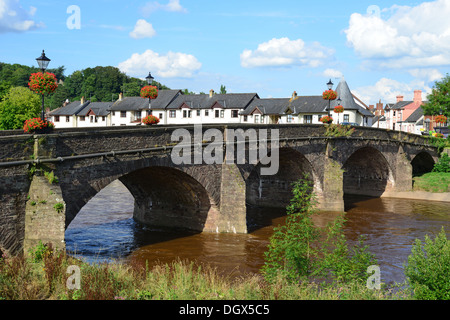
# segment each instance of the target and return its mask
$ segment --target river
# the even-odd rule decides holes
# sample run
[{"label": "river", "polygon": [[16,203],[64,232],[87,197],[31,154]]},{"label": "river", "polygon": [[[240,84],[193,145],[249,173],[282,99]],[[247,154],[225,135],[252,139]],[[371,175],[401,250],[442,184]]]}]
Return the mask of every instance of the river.
[{"label": "river", "polygon": [[[274,227],[284,222],[283,210],[264,210],[261,214],[267,219],[255,221],[250,234],[219,234],[184,232],[177,232],[142,226],[133,221],[132,215],[134,203],[133,197],[120,182],[115,181],[96,195],[81,211],[66,230],[66,249],[90,263],[110,261],[125,261],[131,258],[149,262],[149,266],[159,263],[169,263],[177,259],[206,263],[218,268],[222,273],[233,276],[257,272],[264,263],[264,254]],[[416,238],[423,240],[426,234],[432,236],[438,233],[443,226],[450,235],[450,203],[386,198],[373,198],[358,196],[346,196],[345,201],[347,222],[345,228],[345,234],[350,243],[354,243],[361,234],[366,236],[365,242],[376,257],[380,267],[382,281],[386,283],[400,282],[404,281],[403,266],[411,252],[411,246]],[[319,215],[317,223],[322,225],[334,218],[335,214],[325,212]]]}]

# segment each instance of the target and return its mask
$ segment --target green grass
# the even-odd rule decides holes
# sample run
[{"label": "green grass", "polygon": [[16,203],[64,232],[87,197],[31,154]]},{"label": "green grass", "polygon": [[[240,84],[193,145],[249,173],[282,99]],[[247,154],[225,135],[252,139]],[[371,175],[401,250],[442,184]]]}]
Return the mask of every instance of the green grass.
[{"label": "green grass", "polygon": [[[63,253],[50,253],[46,250],[43,256],[38,259],[20,257],[0,258],[0,300],[236,300],[362,300],[411,299],[411,293],[407,291],[394,292],[388,289],[370,290],[362,283],[356,283],[322,286],[312,283],[300,283],[292,284],[281,278],[270,284],[260,275],[253,274],[237,278],[231,278],[206,265],[200,265],[190,262],[176,261],[172,263],[149,268],[144,264],[136,262],[127,263],[89,264],[72,258]],[[69,275],[67,269],[69,265],[78,265],[81,271],[80,288],[71,290],[66,285]]]},{"label": "green grass", "polygon": [[413,178],[414,183],[413,191],[424,191],[436,193],[450,192],[450,173],[432,172]]}]

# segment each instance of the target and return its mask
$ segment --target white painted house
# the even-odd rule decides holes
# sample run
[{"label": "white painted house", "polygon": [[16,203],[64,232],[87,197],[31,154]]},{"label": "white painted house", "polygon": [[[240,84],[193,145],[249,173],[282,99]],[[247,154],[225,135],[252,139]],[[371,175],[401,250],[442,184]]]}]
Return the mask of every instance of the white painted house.
[{"label": "white painted house", "polygon": [[314,96],[298,96],[295,91],[291,98],[267,99],[260,99],[257,93],[243,93],[215,94],[212,89],[209,94],[195,94],[187,95],[178,90],[160,90],[157,98],[151,100],[138,97],[125,97],[121,94],[116,102],[102,103],[98,102],[94,103],[82,101],[73,102],[66,106],[53,111],[49,114],[57,128],[100,126],[126,126],[141,125],[143,118],[150,114],[160,118],[160,124],[169,125],[216,124],[250,123],[263,124],[321,124],[320,118],[330,113],[335,123],[350,122],[363,126],[370,126],[374,115],[362,105],[356,102],[346,82],[343,78],[336,89],[340,103],[344,108],[344,113],[339,115],[333,113],[333,109],[337,104],[337,100],[331,101],[329,110],[329,102],[323,99],[322,95]]}]

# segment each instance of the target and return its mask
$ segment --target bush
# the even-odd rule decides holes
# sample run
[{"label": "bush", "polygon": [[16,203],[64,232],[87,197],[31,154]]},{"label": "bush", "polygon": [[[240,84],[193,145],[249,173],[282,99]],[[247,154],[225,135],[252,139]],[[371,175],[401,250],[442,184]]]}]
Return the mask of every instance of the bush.
[{"label": "bush", "polygon": [[450,300],[450,244],[443,227],[440,233],[435,237],[434,241],[426,234],[424,244],[418,239],[416,239],[405,267],[405,275],[411,287],[414,291],[414,297],[418,299],[427,300]]},{"label": "bush", "polygon": [[433,172],[437,172],[450,173],[450,157],[447,153],[443,153],[441,157],[437,163],[435,165],[432,171]]}]

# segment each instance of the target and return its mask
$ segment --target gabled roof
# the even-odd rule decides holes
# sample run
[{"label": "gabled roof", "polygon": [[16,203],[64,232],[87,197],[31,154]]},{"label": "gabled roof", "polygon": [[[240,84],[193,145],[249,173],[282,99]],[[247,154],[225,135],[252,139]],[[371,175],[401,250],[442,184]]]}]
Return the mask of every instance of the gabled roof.
[{"label": "gabled roof", "polygon": [[403,108],[408,105],[413,103],[415,101],[400,101],[394,104],[389,108],[392,110],[398,110]]},{"label": "gabled roof", "polygon": [[[111,107],[111,111],[137,111],[147,109],[149,108],[149,99],[144,98],[140,97],[126,97],[121,100],[116,101]],[[151,109],[165,109],[178,95],[182,95],[180,90],[159,90],[157,99],[151,99]]]},{"label": "gabled roof", "polygon": [[283,114],[289,102],[289,99],[283,98],[279,98],[277,99],[257,99],[253,100],[247,108],[241,112],[241,115],[248,115],[252,114],[255,110],[259,110],[262,114],[267,115],[274,115]]},{"label": "gabled roof", "polygon": [[64,116],[69,116],[76,115],[90,104],[90,100],[81,105],[81,101],[74,101],[63,107],[51,111],[49,115],[53,116],[57,115]]},{"label": "gabled roof", "polygon": [[87,116],[91,110],[93,114],[97,116],[107,116],[109,113],[110,106],[114,103],[110,102],[94,102],[92,103],[91,103],[86,107],[81,110],[77,115],[82,116]]},{"label": "gabled roof", "polygon": [[404,122],[410,122],[415,123],[420,120],[423,116],[424,115],[424,111],[423,111],[422,107],[418,107]]},{"label": "gabled roof", "polygon": [[175,98],[167,107],[167,109],[178,109],[181,105],[185,104],[194,109],[209,109],[215,106],[226,109],[238,109],[242,110],[248,107],[249,104],[255,99],[259,98],[256,93],[233,93],[231,94],[215,94],[211,96],[208,94],[202,94],[180,95]]}]

